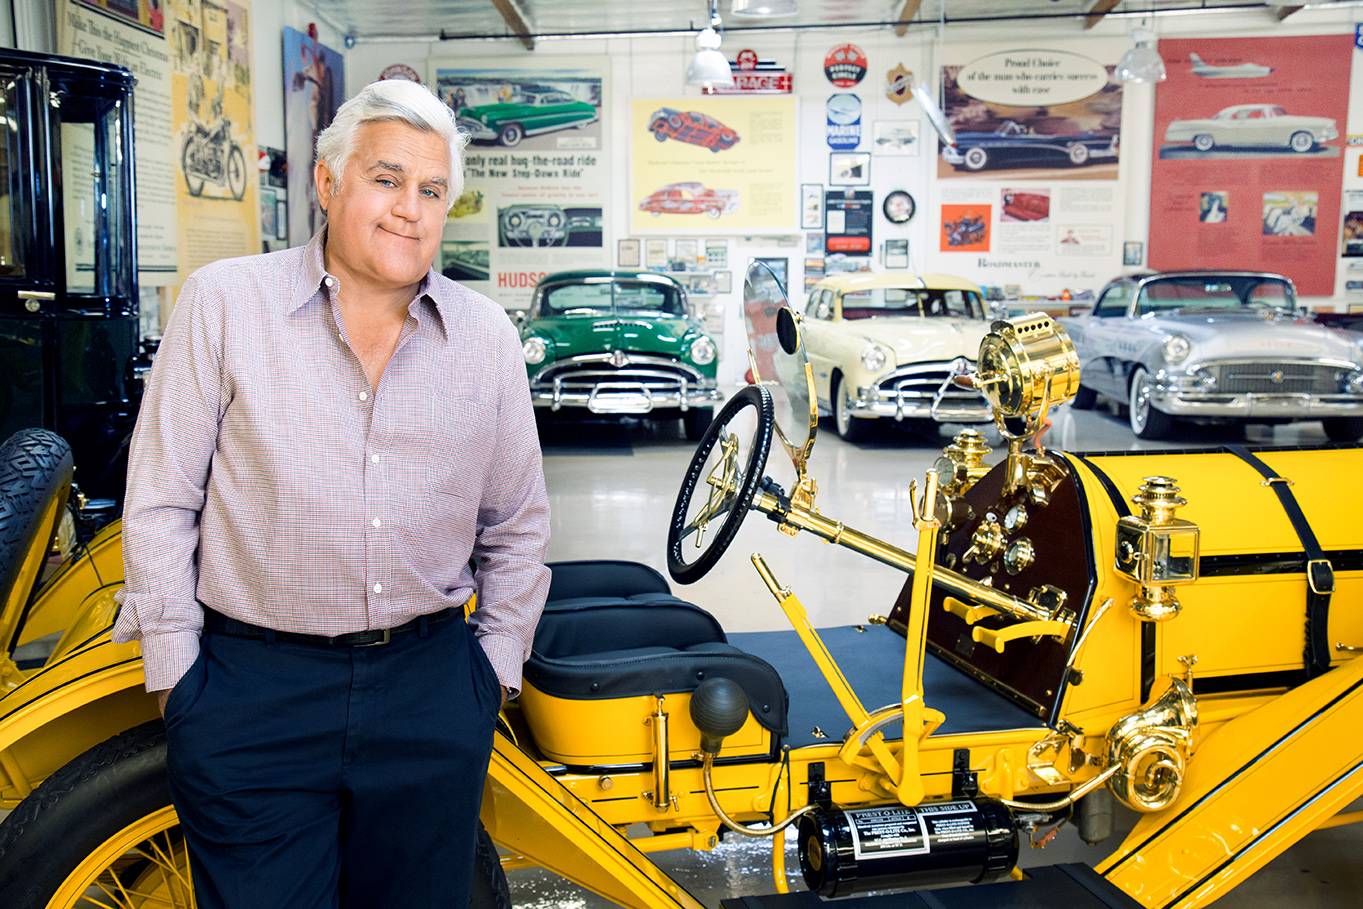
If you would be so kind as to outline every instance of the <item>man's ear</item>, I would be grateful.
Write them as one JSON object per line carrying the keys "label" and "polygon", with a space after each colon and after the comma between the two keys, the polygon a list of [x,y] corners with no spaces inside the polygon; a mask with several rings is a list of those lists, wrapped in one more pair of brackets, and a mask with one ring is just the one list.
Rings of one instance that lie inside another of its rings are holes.
{"label": "man's ear", "polygon": [[314,181],[317,188],[318,202],[324,213],[336,188],[337,182],[327,164],[319,160],[314,166]]}

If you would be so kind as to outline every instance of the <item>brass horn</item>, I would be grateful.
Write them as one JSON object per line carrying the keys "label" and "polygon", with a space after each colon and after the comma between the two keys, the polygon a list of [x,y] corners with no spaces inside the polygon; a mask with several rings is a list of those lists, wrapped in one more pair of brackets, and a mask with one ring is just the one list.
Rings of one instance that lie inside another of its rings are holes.
{"label": "brass horn", "polygon": [[1117,768],[1108,785],[1118,799],[1132,809],[1144,813],[1158,812],[1166,808],[1176,800],[1182,787],[1197,721],[1196,701],[1188,684],[1182,679],[1174,678],[1168,691],[1152,705],[1117,722],[1108,735],[1108,765]]}

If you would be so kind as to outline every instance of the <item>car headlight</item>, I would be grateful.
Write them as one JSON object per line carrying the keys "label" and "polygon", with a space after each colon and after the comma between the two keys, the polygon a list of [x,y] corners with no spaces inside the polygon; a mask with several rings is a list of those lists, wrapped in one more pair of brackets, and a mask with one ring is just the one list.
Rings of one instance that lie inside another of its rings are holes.
{"label": "car headlight", "polygon": [[861,355],[861,362],[868,371],[875,372],[883,368],[889,360],[884,349],[875,343],[869,343]]}
{"label": "car headlight", "polygon": [[508,216],[507,220],[508,226],[515,228],[520,226],[524,220],[522,215],[519,213],[513,213]]}
{"label": "car headlight", "polygon": [[690,348],[690,359],[697,365],[703,366],[708,365],[716,359],[717,350],[713,342],[707,336],[701,336],[694,341]]}
{"label": "car headlight", "polygon": [[543,338],[533,336],[525,339],[522,346],[525,363],[533,365],[544,362],[547,356],[547,345]]}
{"label": "car headlight", "polygon": [[1191,345],[1186,337],[1176,334],[1170,334],[1163,342],[1163,355],[1166,362],[1173,364],[1179,363],[1187,358],[1191,350]]}
{"label": "car headlight", "polygon": [[1356,370],[1348,378],[1345,386],[1348,393],[1358,395],[1363,394],[1363,370]]}

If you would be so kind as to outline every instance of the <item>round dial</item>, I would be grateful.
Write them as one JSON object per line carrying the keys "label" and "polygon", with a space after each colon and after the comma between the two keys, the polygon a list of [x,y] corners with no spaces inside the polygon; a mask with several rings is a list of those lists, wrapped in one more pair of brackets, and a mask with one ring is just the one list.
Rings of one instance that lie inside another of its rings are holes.
{"label": "round dial", "polygon": [[1004,516],[1003,525],[1006,531],[1010,533],[1016,533],[1025,527],[1029,517],[1026,509],[1022,504],[1018,504],[1011,507]]}
{"label": "round dial", "polygon": [[1019,574],[1033,563],[1035,556],[1033,545],[1028,539],[1023,538],[1016,541],[1009,546],[1003,557],[1004,569],[1011,575]]}

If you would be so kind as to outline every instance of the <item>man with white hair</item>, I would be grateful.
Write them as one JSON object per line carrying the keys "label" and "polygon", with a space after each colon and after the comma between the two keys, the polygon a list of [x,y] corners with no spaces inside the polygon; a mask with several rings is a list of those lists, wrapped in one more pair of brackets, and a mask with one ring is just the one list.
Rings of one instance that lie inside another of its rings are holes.
{"label": "man with white hair", "polygon": [[[189,847],[200,909],[468,906],[478,832],[478,813],[497,712],[516,691],[547,590],[548,510],[533,414],[516,330],[499,305],[443,277],[432,267],[447,212],[462,190],[462,145],[451,111],[424,87],[401,80],[370,84],[342,107],[318,141],[315,177],[328,222],[306,247],[213,263],[188,277],[155,360],[132,444],[123,526],[126,578],[114,639],[141,639],[147,690],[156,693],[165,723],[171,792]],[[477,592],[477,608],[466,623],[464,606]]]}

